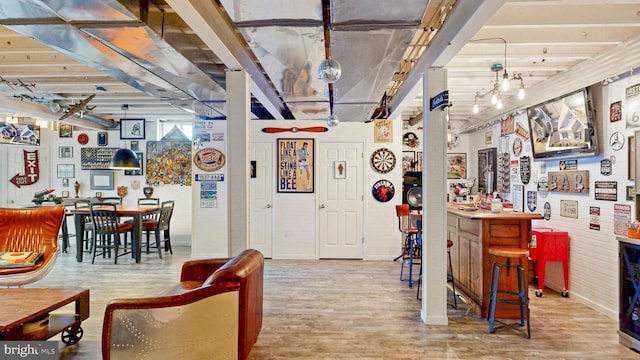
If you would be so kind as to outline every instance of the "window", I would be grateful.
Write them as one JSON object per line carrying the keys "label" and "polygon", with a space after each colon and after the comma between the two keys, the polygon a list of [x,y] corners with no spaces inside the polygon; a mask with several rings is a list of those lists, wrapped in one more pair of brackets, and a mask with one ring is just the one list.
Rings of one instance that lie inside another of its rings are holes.
{"label": "window", "polygon": [[161,139],[171,131],[175,126],[181,131],[191,140],[193,132],[193,125],[191,121],[159,121],[158,124],[159,124],[158,128],[159,132],[159,139]]}

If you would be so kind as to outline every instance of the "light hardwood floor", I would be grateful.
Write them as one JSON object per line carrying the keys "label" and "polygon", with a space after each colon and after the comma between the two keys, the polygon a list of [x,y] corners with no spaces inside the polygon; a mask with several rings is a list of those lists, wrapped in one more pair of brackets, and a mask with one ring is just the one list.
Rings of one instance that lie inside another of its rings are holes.
{"label": "light hardwood floor", "polygon": [[[487,322],[472,313],[466,317],[464,306],[449,312],[449,326],[427,326],[420,321],[420,302],[416,300],[415,288],[408,288],[407,283],[399,281],[400,264],[389,261],[320,260],[266,260],[265,267],[263,329],[250,355],[250,359],[480,359],[640,359],[640,355],[618,344],[617,322],[569,298],[564,298],[548,289],[542,298],[531,297],[531,339],[525,339],[515,332],[506,331],[490,335]],[[60,342],[60,359],[100,359],[100,339],[103,313],[106,304],[111,298],[155,295],[178,280],[181,263],[190,257],[190,249],[187,245],[174,244],[174,254],[159,260],[156,253],[143,254],[142,264],[136,264],[131,258],[120,258],[116,266],[109,260],[97,259],[93,266],[85,256],[85,263],[76,263],[74,253],[60,254],[54,269],[47,277],[28,287],[59,287],[74,286],[90,288],[91,316],[83,323],[84,337],[77,345],[66,347]],[[51,340],[61,340],[59,334]]]}

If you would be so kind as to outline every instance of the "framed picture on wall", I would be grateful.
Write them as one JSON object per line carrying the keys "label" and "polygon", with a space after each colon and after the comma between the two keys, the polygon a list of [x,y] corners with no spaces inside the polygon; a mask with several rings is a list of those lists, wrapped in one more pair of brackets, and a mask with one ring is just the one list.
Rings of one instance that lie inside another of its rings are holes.
{"label": "framed picture on wall", "polygon": [[407,172],[408,171],[414,171],[415,165],[416,165],[415,156],[416,156],[414,151],[403,151],[402,156],[402,160],[403,174]]}
{"label": "framed picture on wall", "polygon": [[75,173],[74,164],[58,164],[57,167],[57,178],[73,178],[75,177]]}
{"label": "framed picture on wall", "polygon": [[315,184],[314,180],[315,176],[315,154],[314,139],[308,138],[299,139],[295,138],[277,139],[277,176],[278,186],[277,191],[283,193],[313,193]]}
{"label": "framed picture on wall", "polygon": [[59,127],[59,138],[71,138],[73,137],[73,133],[72,129],[73,129],[72,125],[64,124],[60,124]]}
{"label": "framed picture on wall", "polygon": [[467,175],[467,166],[466,153],[447,153],[447,179],[466,179]]}
{"label": "framed picture on wall", "polygon": [[90,173],[90,190],[114,190],[114,180],[113,171],[101,170],[92,170]]}
{"label": "framed picture on wall", "polygon": [[71,146],[60,146],[59,149],[59,158],[72,158],[73,156],[73,147]]}
{"label": "framed picture on wall", "polygon": [[497,183],[496,173],[497,171],[497,148],[490,148],[486,149],[478,150],[478,190],[480,194],[490,194],[496,189]]}
{"label": "framed picture on wall", "polygon": [[134,119],[132,118],[126,119],[122,118],[124,119],[120,119],[120,139],[145,139],[145,118],[138,118]]}

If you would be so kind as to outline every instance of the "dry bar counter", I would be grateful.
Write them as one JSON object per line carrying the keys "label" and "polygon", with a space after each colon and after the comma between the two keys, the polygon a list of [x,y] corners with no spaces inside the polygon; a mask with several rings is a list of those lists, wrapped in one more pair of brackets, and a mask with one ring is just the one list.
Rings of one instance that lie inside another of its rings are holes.
{"label": "dry bar counter", "polygon": [[[447,237],[454,243],[451,252],[456,289],[460,290],[481,307],[482,317],[486,317],[487,309],[487,298],[490,280],[491,265],[494,260],[506,262],[505,258],[490,256],[488,251],[490,246],[512,246],[527,249],[531,235],[531,220],[542,219],[542,215],[535,213],[526,213],[507,211],[496,213],[481,209],[477,210],[458,204],[449,204],[447,208]],[[510,306],[498,303],[496,309],[496,318],[520,318],[518,306]],[[501,272],[500,281],[500,288],[517,291],[517,276],[506,276],[506,272]],[[524,265],[525,271],[526,279],[528,279],[528,266]]]}

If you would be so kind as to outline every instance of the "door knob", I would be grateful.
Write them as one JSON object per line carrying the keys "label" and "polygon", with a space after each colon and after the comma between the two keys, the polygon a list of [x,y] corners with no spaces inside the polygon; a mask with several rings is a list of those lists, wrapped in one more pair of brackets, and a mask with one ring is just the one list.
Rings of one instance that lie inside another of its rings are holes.
{"label": "door knob", "polygon": [[324,203],[323,205],[322,203],[320,206],[320,209],[324,209],[325,207]]}
{"label": "door knob", "polygon": [[266,207],[268,208],[272,208],[272,205],[271,204],[267,204]]}

